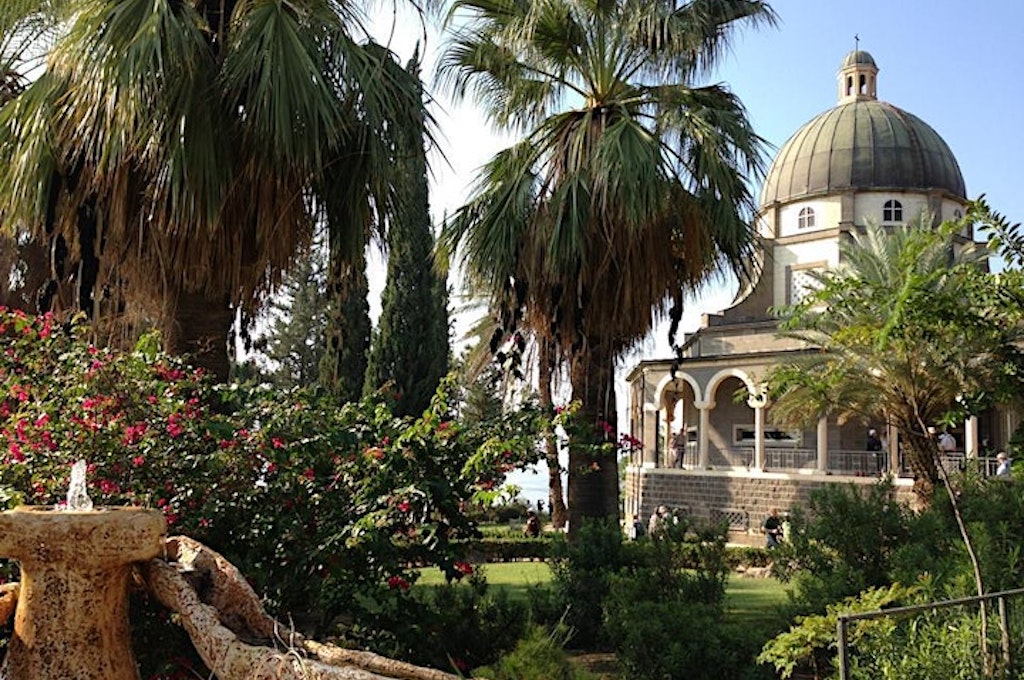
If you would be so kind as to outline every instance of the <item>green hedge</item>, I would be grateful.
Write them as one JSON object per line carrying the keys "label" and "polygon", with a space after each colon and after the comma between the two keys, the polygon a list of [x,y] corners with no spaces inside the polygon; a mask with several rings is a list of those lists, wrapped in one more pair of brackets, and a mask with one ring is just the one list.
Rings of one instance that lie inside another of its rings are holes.
{"label": "green hedge", "polygon": [[548,557],[551,540],[543,535],[537,538],[523,537],[487,537],[480,539],[459,542],[459,548],[464,558],[471,562],[477,563],[486,562],[504,562],[520,560],[544,560]]}
{"label": "green hedge", "polygon": [[[506,562],[520,560],[546,560],[550,554],[551,538],[542,534],[539,538],[531,538],[523,536],[486,536],[481,539],[458,542],[458,549],[463,558],[473,563],[494,562]],[[770,563],[772,557],[769,551],[763,548],[745,547],[727,547],[725,553],[726,565],[732,569],[741,566],[764,567]],[[699,556],[695,545],[682,544],[682,560],[685,568],[696,568]]]}

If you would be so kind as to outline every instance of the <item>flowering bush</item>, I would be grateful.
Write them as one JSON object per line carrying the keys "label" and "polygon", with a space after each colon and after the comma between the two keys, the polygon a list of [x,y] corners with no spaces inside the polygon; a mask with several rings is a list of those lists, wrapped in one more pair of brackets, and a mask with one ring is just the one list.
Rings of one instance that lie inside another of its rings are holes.
{"label": "flowering bush", "polygon": [[384,608],[397,611],[415,577],[414,565],[438,565],[453,579],[468,573],[452,541],[477,535],[464,511],[482,497],[487,499],[507,471],[535,460],[536,413],[525,411],[474,429],[459,425],[450,382],[442,386],[426,414],[414,421],[398,419],[381,403],[339,404],[312,389],[286,392],[251,386],[212,386],[200,372],[158,352],[152,337],[131,354],[96,348],[85,340],[85,327],[0,309],[0,455],[0,485],[12,504],[59,505],[66,494],[71,464],[80,458],[88,462],[88,491],[96,505],[140,505],[162,509],[172,533],[185,533],[210,545],[238,565],[278,616],[289,616],[309,633],[363,631],[361,642],[371,642],[373,626],[359,626]]}

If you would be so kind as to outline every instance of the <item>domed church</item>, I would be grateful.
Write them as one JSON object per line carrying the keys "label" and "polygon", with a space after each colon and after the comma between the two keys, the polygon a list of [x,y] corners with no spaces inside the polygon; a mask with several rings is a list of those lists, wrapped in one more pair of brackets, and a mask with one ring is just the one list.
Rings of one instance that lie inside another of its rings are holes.
{"label": "domed church", "polygon": [[[899,224],[929,213],[937,222],[961,217],[966,203],[965,183],[955,157],[942,137],[921,118],[877,98],[879,68],[869,53],[858,49],[845,56],[838,73],[838,104],[804,124],[780,149],[765,179],[755,225],[765,244],[757,278],[741,288],[733,305],[723,312],[703,315],[700,329],[684,338],[679,358],[643,361],[628,374],[631,434],[644,444],[627,467],[625,515],[645,519],[660,505],[680,508],[694,515],[727,520],[733,530],[756,529],[772,507],[786,508],[807,498],[811,490],[827,482],[873,483],[881,473],[894,472],[898,492],[909,492],[912,480],[902,477],[895,430],[889,433],[884,423],[838,423],[823,417],[815,429],[800,431],[779,430],[768,425],[764,377],[771,367],[802,347],[793,340],[779,337],[769,308],[798,301],[810,282],[809,272],[837,265],[842,235],[871,223]],[[955,431],[959,456],[978,456],[980,441],[1005,442],[1017,423],[1011,415],[996,415],[968,421]],[[868,451],[869,431],[882,442],[882,452]]]}

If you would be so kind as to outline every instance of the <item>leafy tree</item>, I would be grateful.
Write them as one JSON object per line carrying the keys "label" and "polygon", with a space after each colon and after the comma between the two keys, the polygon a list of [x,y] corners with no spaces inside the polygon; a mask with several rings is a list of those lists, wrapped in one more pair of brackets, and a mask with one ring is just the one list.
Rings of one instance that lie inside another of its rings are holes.
{"label": "leafy tree", "polygon": [[326,325],[329,315],[325,285],[326,259],[324,249],[315,243],[289,272],[282,285],[281,296],[270,304],[272,317],[271,326],[264,339],[266,346],[264,353],[274,367],[272,378],[277,386],[284,388],[311,386],[318,380],[320,363],[325,352]]}
{"label": "leafy tree", "polygon": [[167,350],[195,355],[196,362],[223,380],[228,372],[226,339],[237,308],[247,308],[278,283],[298,247],[309,242],[317,220],[329,213],[335,236],[359,242],[392,208],[388,171],[393,163],[393,133],[422,118],[419,93],[406,90],[380,66],[391,57],[387,50],[352,38],[361,21],[358,6],[326,0],[269,1],[197,0],[187,3],[145,0],[20,0],[4,4],[14,18],[46,15],[57,34],[47,52],[44,72],[0,111],[0,221],[6,229],[25,228],[37,238],[63,242],[79,263],[78,308],[97,316],[115,313],[119,297],[98,294],[112,288],[122,291],[130,316],[159,327]]}
{"label": "leafy tree", "polygon": [[545,0],[538,2],[456,1],[450,16],[459,20],[440,66],[440,77],[460,98],[472,90],[500,129],[525,132],[523,138],[485,164],[469,202],[457,212],[442,234],[444,249],[453,254],[459,247],[467,275],[489,295],[501,328],[510,336],[522,326],[552,340],[569,366],[574,399],[580,400],[591,429],[586,441],[570,445],[569,482],[570,531],[577,532],[584,518],[618,515],[618,479],[614,450],[589,444],[615,438],[614,365],[620,354],[650,330],[656,318],[674,305],[679,314],[683,296],[727,263],[741,271],[750,261],[753,240],[748,218],[754,206],[746,178],[762,170],[762,140],[753,132],[740,102],[724,85],[694,86],[714,67],[739,26],[771,23],[775,17],[766,3],[741,0],[698,0],[689,3],[631,0]]}
{"label": "leafy tree", "polygon": [[[1024,354],[1021,350],[1022,331],[1021,276],[994,276],[985,270],[987,250],[962,236],[965,227],[976,219],[987,220],[983,206],[973,205],[964,220],[932,228],[930,215],[923,215],[913,224],[888,228],[872,225],[840,245],[840,267],[814,275],[820,287],[795,305],[782,311],[784,329],[818,350],[769,372],[768,380],[774,399],[773,416],[784,423],[795,423],[829,414],[843,420],[854,417],[892,422],[899,430],[902,449],[915,478],[914,490],[921,504],[930,504],[936,486],[944,487],[971,563],[978,596],[986,592],[981,564],[956,496],[943,469],[937,442],[928,427],[941,421],[975,415],[996,404],[1018,400],[1024,388]],[[980,635],[982,654],[988,660],[987,639]],[[981,605],[982,630],[988,620],[985,605]]]}
{"label": "leafy tree", "polygon": [[940,477],[937,461],[937,443],[928,428],[949,419],[975,415],[992,405],[1016,400],[1024,387],[1024,355],[1018,342],[1022,338],[1021,277],[989,274],[984,266],[989,251],[959,235],[970,221],[984,217],[974,205],[963,222],[945,224],[935,230],[926,214],[906,227],[869,226],[865,231],[852,233],[840,248],[840,265],[835,269],[812,274],[819,287],[796,304],[779,310],[783,331],[817,349],[772,371],[768,377],[773,400],[771,416],[780,423],[800,424],[827,415],[840,419],[880,420],[895,424],[921,500],[927,503]]}
{"label": "leafy tree", "polygon": [[[394,396],[396,413],[400,415],[417,415],[426,408],[440,380],[448,371],[449,347],[446,281],[434,269],[432,256],[434,244],[429,211],[426,153],[424,146],[425,120],[418,126],[409,126],[400,133],[401,153],[396,171],[400,188],[397,213],[388,233],[389,255],[387,281],[383,292],[381,317],[372,342],[366,376],[366,391],[371,392],[386,386]],[[410,80],[419,83],[419,60],[415,56],[407,67]]]}

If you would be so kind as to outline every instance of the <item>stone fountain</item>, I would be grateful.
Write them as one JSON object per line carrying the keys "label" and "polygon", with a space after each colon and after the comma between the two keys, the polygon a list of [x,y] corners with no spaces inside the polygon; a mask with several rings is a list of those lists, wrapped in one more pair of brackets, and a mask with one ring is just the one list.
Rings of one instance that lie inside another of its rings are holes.
{"label": "stone fountain", "polygon": [[0,555],[19,561],[21,577],[14,617],[14,632],[0,672],[2,680],[138,680],[139,675],[131,647],[128,617],[128,588],[131,565],[136,562],[149,560],[162,554],[165,522],[161,512],[139,508],[91,508],[84,490],[84,462],[72,476],[83,480],[80,486],[74,484],[69,492],[69,510],[38,507],[22,507],[0,513]]}
{"label": "stone fountain", "polygon": [[266,614],[258,597],[238,571],[220,555],[188,537],[165,538],[165,519],[160,511],[137,508],[94,508],[85,491],[85,462],[74,465],[66,510],[44,507],[22,507],[0,513],[0,557],[16,558],[21,568],[21,583],[0,585],[0,624],[14,614],[14,633],[0,671],[0,680],[140,680],[130,641],[128,614],[128,584],[132,568],[136,568],[152,595],[178,616],[208,668],[221,680],[457,680],[455,676],[365,652],[343,649],[306,640]]}

